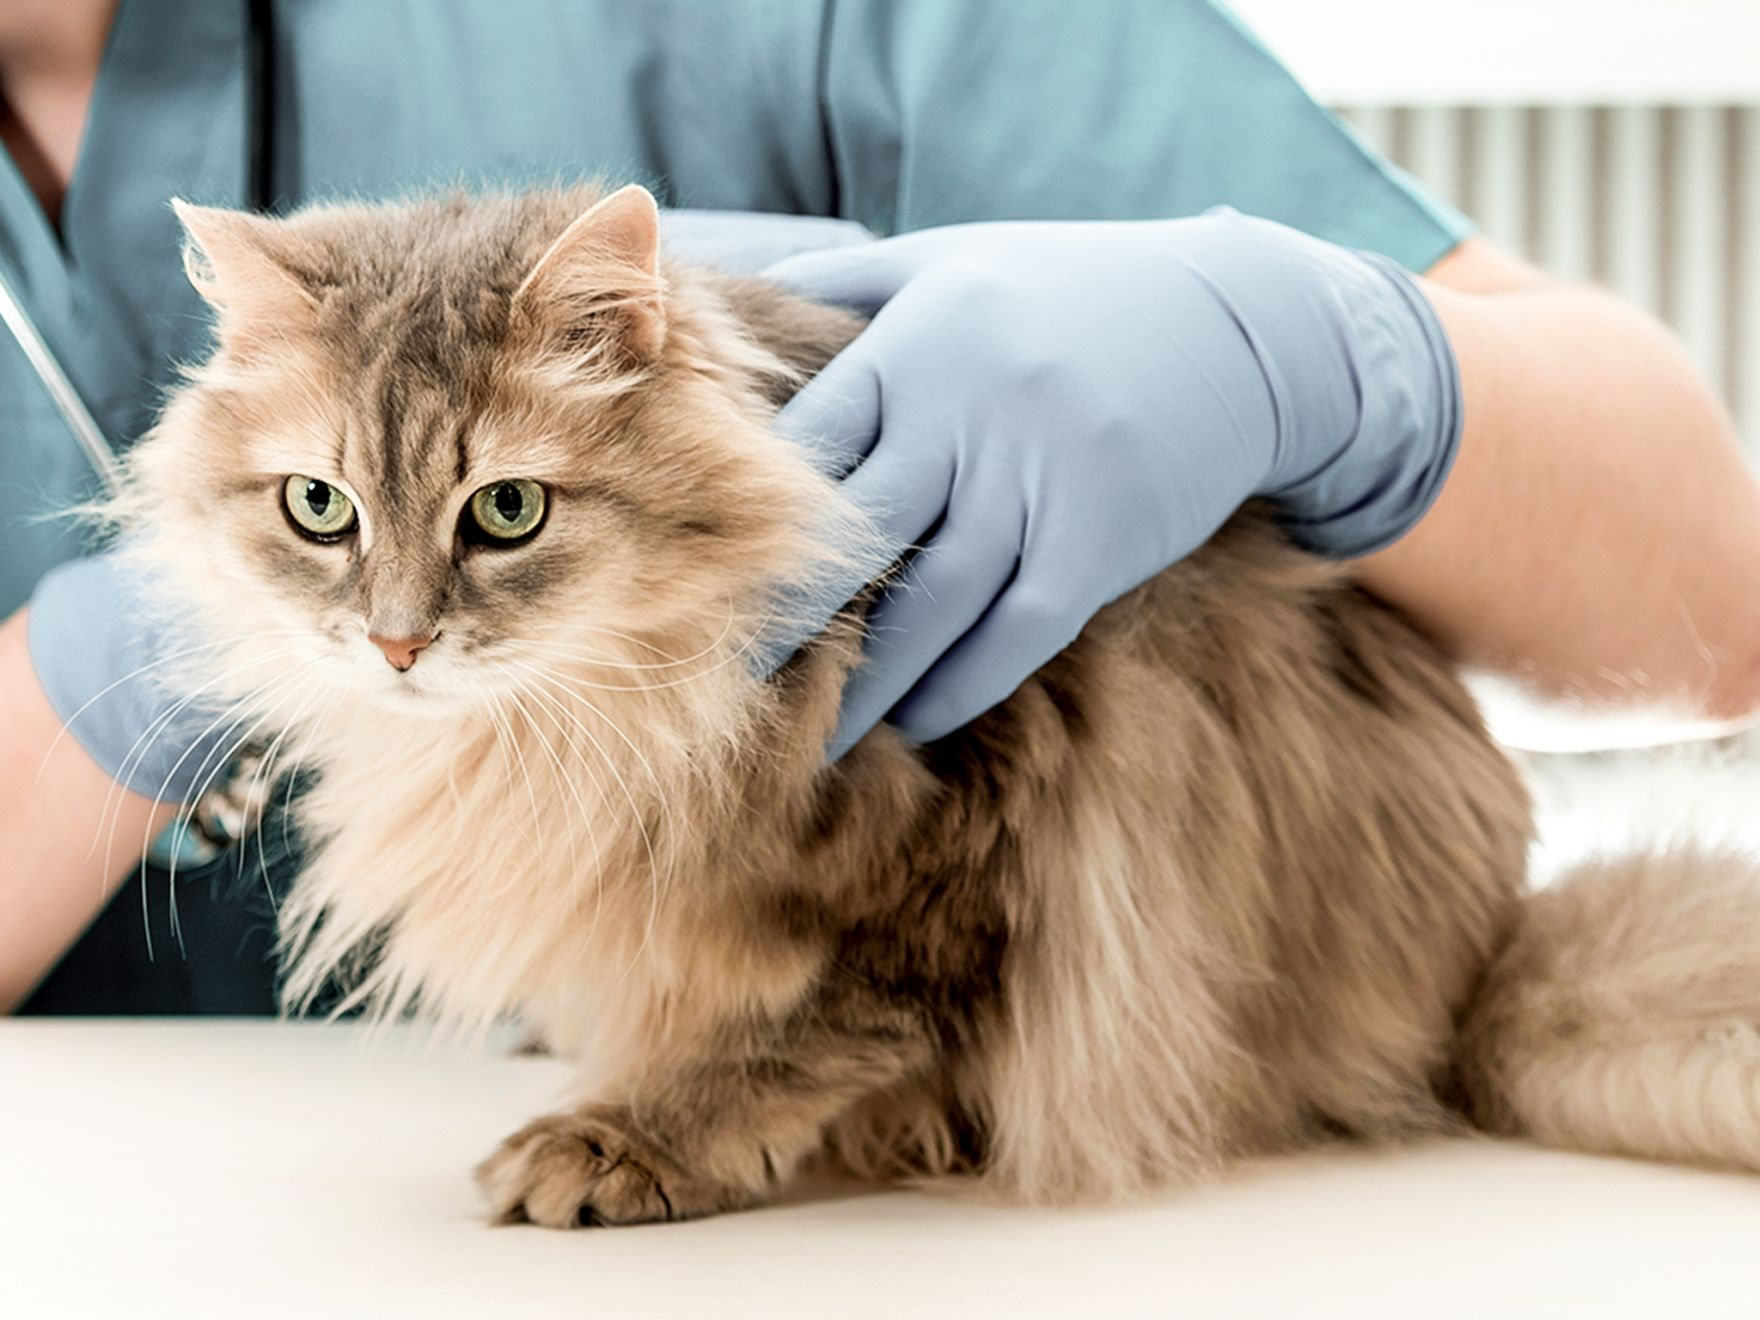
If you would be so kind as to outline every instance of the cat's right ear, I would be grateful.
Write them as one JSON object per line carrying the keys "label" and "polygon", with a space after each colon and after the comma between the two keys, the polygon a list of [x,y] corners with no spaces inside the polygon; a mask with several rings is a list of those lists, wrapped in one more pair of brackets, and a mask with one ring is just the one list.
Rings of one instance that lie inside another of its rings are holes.
{"label": "cat's right ear", "polygon": [[570,346],[586,346],[588,361],[604,348],[616,349],[616,357],[646,363],[660,353],[667,329],[663,279],[659,266],[659,219],[656,201],[646,189],[632,184],[609,195],[577,217],[552,243],[517,290],[512,301],[516,317]]}
{"label": "cat's right ear", "polygon": [[222,336],[232,340],[279,336],[312,322],[318,301],[285,262],[276,222],[242,212],[194,205],[175,198],[171,204],[186,233],[182,259],[187,277],[200,295],[221,314]]}

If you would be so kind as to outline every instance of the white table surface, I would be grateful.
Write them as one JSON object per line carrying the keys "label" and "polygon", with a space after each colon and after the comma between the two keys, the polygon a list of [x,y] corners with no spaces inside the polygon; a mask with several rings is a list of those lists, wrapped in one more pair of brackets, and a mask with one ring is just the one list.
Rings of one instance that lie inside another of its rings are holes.
{"label": "white table surface", "polygon": [[558,1062],[428,1044],[413,1030],[365,1041],[354,1027],[236,1022],[57,1022],[0,1020],[0,1317],[595,1316],[1131,1316],[1420,1317],[1760,1315],[1760,1178],[1663,1168],[1477,1141],[1379,1153],[1351,1151],[1254,1166],[1215,1186],[1127,1209],[1058,1213],[988,1209],[915,1192],[838,1190],[788,1206],[682,1225],[565,1234],[486,1224],[467,1171],[503,1134],[559,1097],[568,1074]]}

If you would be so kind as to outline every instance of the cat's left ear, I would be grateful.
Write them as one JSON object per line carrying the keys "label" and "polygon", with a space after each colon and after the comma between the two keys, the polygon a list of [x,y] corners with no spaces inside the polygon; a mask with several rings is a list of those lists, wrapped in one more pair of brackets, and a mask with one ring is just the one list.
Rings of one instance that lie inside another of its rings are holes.
{"label": "cat's left ear", "polygon": [[310,322],[317,309],[317,299],[282,259],[284,244],[275,221],[242,212],[193,205],[176,198],[171,204],[187,235],[182,256],[187,277],[204,299],[221,313],[222,334],[237,339],[259,329],[275,335]]}
{"label": "cat's left ear", "polygon": [[659,268],[659,220],[656,199],[641,185],[629,185],[606,197],[575,219],[549,247],[514,295],[514,312],[577,341],[582,334],[597,330],[617,338],[628,353],[643,362],[658,355],[666,335],[664,284]]}

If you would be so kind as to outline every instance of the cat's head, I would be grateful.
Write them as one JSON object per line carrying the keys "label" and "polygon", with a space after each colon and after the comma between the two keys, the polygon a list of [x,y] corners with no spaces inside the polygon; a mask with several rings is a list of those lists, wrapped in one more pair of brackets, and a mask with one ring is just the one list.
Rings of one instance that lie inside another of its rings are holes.
{"label": "cat's head", "polygon": [[716,297],[661,265],[654,199],[634,186],[603,198],[596,190],[314,208],[280,220],[181,205],[189,277],[218,313],[217,350],[174,396],[159,427],[139,448],[122,512],[208,626],[269,671],[286,668],[403,710],[439,713],[540,682],[539,671],[679,681],[763,642],[780,585],[795,585],[833,560],[838,497],[801,451],[771,434],[763,388],[787,369],[745,334]]}

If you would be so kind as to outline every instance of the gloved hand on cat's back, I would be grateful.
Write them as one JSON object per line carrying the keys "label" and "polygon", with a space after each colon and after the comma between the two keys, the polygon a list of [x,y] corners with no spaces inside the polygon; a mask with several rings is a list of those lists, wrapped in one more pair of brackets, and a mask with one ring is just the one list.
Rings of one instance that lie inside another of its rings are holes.
{"label": "gloved hand on cat's back", "polygon": [[[1196,218],[1154,222],[995,223],[953,227],[786,259],[764,273],[803,294],[872,314],[871,325],[782,411],[780,427],[826,453],[850,495],[909,564],[870,614],[866,662],[853,679],[830,754],[840,756],[883,717],[916,741],[934,741],[984,713],[1068,644],[1099,609],[1192,552],[1250,497],[1271,499],[1297,543],[1327,557],[1355,557],[1382,548],[1414,526],[1439,492],[1460,441],[1462,396],[1454,355],[1434,311],[1412,277],[1388,259],[1339,247],[1221,208]],[[818,603],[826,619],[864,584],[849,582]]]}

